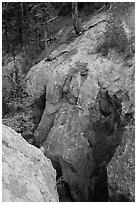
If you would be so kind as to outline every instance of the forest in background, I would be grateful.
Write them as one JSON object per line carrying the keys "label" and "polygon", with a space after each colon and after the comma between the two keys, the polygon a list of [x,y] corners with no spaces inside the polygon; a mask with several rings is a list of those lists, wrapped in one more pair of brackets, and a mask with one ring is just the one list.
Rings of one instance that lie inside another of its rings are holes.
{"label": "forest in background", "polygon": [[[41,53],[45,48],[44,37],[46,28],[47,32],[48,46],[56,39],[54,36],[59,29],[60,25],[52,25],[52,20],[55,17],[66,17],[66,24],[71,24],[70,20],[72,13],[72,7],[71,3],[63,2],[53,2],[55,3],[47,2],[40,2],[36,3],[26,2],[3,2],[2,7],[2,43],[3,63],[4,65],[4,56],[7,54],[12,57],[16,56],[20,51],[24,59],[24,67],[28,67],[24,69],[25,74],[30,68],[30,67],[34,65],[36,60]],[[90,2],[84,3],[78,3],[78,9],[80,13],[84,12],[85,16],[90,13],[93,12],[93,13],[104,5],[104,3],[90,3]]]}

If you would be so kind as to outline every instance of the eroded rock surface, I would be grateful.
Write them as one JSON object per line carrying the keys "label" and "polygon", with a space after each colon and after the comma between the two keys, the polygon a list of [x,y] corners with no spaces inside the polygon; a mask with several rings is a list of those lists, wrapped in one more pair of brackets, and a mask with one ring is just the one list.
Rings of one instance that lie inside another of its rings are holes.
{"label": "eroded rock surface", "polygon": [[[45,108],[40,122],[34,134],[35,144],[41,148],[46,156],[50,158],[57,171],[57,179],[63,178],[63,182],[67,185],[68,190],[71,196],[74,201],[108,201],[107,180],[107,166],[112,158],[117,147],[121,142],[124,128],[134,116],[134,58],[130,61],[130,66],[125,65],[122,58],[114,54],[113,58],[105,58],[96,54],[96,49],[98,45],[99,39],[103,39],[103,34],[108,16],[102,14],[96,16],[90,21],[90,25],[99,22],[89,30],[82,35],[77,37],[74,42],[64,49],[69,51],[75,49],[74,54],[67,58],[63,55],[52,62],[42,62],[31,70],[28,74],[29,79],[27,86],[31,93],[33,99],[38,98],[45,92]],[[51,74],[49,78],[49,71]]]}
{"label": "eroded rock surface", "polygon": [[3,125],[2,130],[2,180],[3,184],[2,189],[2,197],[3,202],[50,202],[50,201],[54,202],[58,202],[58,196],[56,186],[56,173],[49,159],[45,157],[41,151],[35,147],[29,144],[24,140],[20,134],[18,134],[13,130],[7,126]]}

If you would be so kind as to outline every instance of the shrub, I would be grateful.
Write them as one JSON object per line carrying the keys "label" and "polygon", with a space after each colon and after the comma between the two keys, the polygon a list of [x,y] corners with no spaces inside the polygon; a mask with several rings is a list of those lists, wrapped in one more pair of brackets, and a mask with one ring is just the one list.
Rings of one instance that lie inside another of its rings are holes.
{"label": "shrub", "polygon": [[109,50],[109,49],[113,49],[119,54],[124,53],[126,50],[128,46],[128,40],[122,24],[122,22],[113,15],[107,23],[106,31],[104,33],[104,42],[98,46],[97,51],[102,53],[105,57],[108,54]]}
{"label": "shrub", "polygon": [[9,114],[4,118],[2,122],[6,125],[10,127],[16,131],[16,132],[21,133],[24,138],[27,139],[31,138],[33,134],[34,125],[33,120],[33,115],[32,110],[30,106],[30,104],[29,97],[23,96],[25,97],[19,98],[14,98],[16,99],[10,98],[8,105],[9,107]]}
{"label": "shrub", "polygon": [[106,29],[104,33],[104,38],[103,42],[100,42],[97,48],[97,52],[103,53],[102,54],[103,56],[107,56],[109,52],[110,49],[115,51],[116,53],[121,54],[129,53],[130,51],[130,43],[131,43],[128,38],[128,36],[125,30],[123,18],[126,7],[127,9],[128,4],[124,5],[126,4],[118,3],[120,4],[115,4],[112,6],[111,15],[108,21],[107,22]]}
{"label": "shrub", "polygon": [[24,79],[23,74],[22,76],[18,71],[16,81],[14,77],[11,78],[10,85],[11,86],[10,91],[11,89],[8,100],[7,98],[6,105],[4,102],[3,105],[4,107],[5,105],[8,107],[8,111],[5,115],[2,122],[6,125],[10,127],[19,133],[22,133],[26,140],[27,139],[30,137],[32,137],[34,126],[33,119],[33,115],[31,107],[30,108],[31,101],[30,101],[31,99],[25,91],[25,88],[26,82]]}

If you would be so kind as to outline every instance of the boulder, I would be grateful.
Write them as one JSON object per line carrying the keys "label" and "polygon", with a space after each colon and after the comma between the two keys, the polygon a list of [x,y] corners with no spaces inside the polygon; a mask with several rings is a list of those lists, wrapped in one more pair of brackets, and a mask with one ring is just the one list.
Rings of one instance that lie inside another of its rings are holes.
{"label": "boulder", "polygon": [[56,172],[52,165],[50,160],[44,156],[40,150],[33,146],[27,143],[22,137],[22,136],[3,124],[2,129],[2,162],[3,160],[2,167],[2,182],[3,186],[2,191],[2,197],[3,202],[58,202],[58,196],[56,186]]}

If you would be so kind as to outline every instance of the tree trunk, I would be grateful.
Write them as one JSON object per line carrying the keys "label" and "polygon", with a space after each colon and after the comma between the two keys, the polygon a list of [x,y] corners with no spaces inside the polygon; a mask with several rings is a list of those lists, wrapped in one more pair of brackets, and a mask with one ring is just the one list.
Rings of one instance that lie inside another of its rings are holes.
{"label": "tree trunk", "polygon": [[16,25],[18,29],[18,39],[19,43],[23,44],[23,25],[24,27],[23,22],[23,12],[22,14],[23,10],[23,3],[20,3],[20,9],[17,20],[17,24]]}
{"label": "tree trunk", "polygon": [[45,45],[45,57],[49,58],[48,57],[49,53],[48,54],[48,49],[47,36],[48,29],[47,28],[47,23],[45,21],[45,33],[44,37]]}
{"label": "tree trunk", "polygon": [[10,50],[10,46],[8,36],[8,28],[6,24],[5,25],[5,42],[6,48],[6,52],[7,54]]}
{"label": "tree trunk", "polygon": [[28,6],[28,2],[24,2],[22,6],[23,10],[23,42],[24,40],[23,44],[24,42],[24,47],[29,47],[29,37],[28,32],[29,28],[28,23],[29,25],[29,15],[28,8],[29,10]]}
{"label": "tree trunk", "polygon": [[72,16],[74,28],[76,32],[76,34],[79,34],[82,30],[82,29],[79,24],[78,11],[78,3],[76,2],[72,2]]}
{"label": "tree trunk", "polygon": [[22,44],[24,41],[24,29],[23,29],[25,24],[24,19],[24,11],[23,2],[20,2],[21,10],[21,19],[22,23],[21,28],[22,40]]}
{"label": "tree trunk", "polygon": [[15,87],[14,86],[15,91],[14,96],[15,98],[18,97],[19,89],[19,85],[18,87],[19,81],[19,72],[18,67],[16,61],[16,56],[15,51],[13,46],[11,44],[11,51],[13,59],[14,66],[14,70],[12,78],[15,83],[14,85]]}

